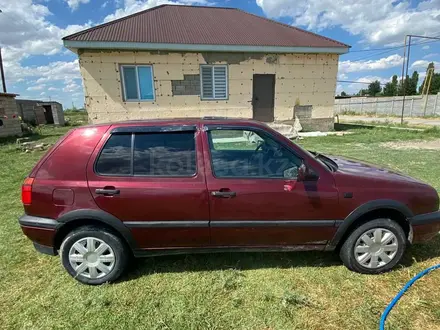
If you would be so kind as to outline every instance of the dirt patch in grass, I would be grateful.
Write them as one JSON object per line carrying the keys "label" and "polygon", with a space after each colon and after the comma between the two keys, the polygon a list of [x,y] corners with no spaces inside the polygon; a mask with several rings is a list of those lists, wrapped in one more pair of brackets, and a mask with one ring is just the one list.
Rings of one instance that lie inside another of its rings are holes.
{"label": "dirt patch in grass", "polygon": [[408,141],[390,142],[382,143],[381,146],[394,149],[415,149],[436,150],[440,150],[440,139],[435,139],[437,140],[423,141],[418,140],[416,141]]}

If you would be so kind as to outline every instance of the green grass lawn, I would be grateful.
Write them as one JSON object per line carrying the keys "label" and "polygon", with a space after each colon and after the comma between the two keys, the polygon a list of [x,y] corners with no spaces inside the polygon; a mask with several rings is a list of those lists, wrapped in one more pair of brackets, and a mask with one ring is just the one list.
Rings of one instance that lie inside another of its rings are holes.
{"label": "green grass lawn", "polygon": [[[423,246],[415,246],[407,252],[404,264],[394,271],[380,276],[361,275],[348,271],[333,253],[237,253],[158,257],[139,260],[132,264],[129,271],[118,283],[94,287],[79,284],[64,271],[58,258],[38,254],[20,229],[16,218],[23,213],[20,198],[20,184],[44,152],[22,153],[15,149],[15,144],[9,140],[0,143],[0,328],[11,329],[136,329],[261,329],[377,329],[381,312],[396,293],[413,275],[425,268],[440,262],[440,237]],[[386,148],[381,143],[401,140],[440,139],[440,132],[433,130],[426,133],[379,129],[359,130],[351,135],[303,139],[299,143],[312,150],[353,157],[388,166],[428,182],[440,191],[440,151]],[[389,319],[389,329],[440,329],[440,270],[420,280],[393,310]],[[40,141],[54,143],[68,128],[43,128]]]}

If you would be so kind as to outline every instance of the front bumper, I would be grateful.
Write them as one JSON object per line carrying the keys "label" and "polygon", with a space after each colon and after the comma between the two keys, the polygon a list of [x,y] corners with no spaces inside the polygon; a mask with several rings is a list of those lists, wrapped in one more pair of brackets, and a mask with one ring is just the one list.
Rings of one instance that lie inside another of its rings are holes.
{"label": "front bumper", "polygon": [[440,210],[435,212],[423,214],[418,215],[411,218],[410,221],[413,226],[423,225],[430,224],[438,222],[440,222]]}
{"label": "front bumper", "polygon": [[417,215],[409,219],[411,225],[413,229],[414,235],[414,243],[424,242],[429,240],[439,233],[440,229],[440,210],[435,212]]}
{"label": "front bumper", "polygon": [[52,255],[57,255],[57,251],[54,247],[54,239],[56,232],[60,225],[56,220],[45,218],[31,216],[27,215],[23,215],[23,216],[19,218],[19,223],[23,232],[33,243],[36,250],[42,253]]}

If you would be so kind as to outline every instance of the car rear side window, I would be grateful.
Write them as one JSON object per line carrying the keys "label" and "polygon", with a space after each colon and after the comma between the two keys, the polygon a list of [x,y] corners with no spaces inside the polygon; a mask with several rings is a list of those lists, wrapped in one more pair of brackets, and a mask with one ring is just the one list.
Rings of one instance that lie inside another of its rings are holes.
{"label": "car rear side window", "polygon": [[111,136],[105,145],[102,151],[96,164],[96,171],[101,174],[108,175],[131,175],[131,134],[118,134]]}
{"label": "car rear side window", "polygon": [[193,132],[175,132],[171,133],[158,133],[136,134],[134,148],[134,175],[163,176],[193,176],[196,172],[195,136]]}
{"label": "car rear side window", "polygon": [[96,172],[102,175],[125,176],[129,175],[140,176],[155,176],[168,177],[181,176],[188,177],[196,175],[196,162],[195,131],[183,132],[166,132],[117,134],[113,134],[109,139],[102,150],[95,167]]}

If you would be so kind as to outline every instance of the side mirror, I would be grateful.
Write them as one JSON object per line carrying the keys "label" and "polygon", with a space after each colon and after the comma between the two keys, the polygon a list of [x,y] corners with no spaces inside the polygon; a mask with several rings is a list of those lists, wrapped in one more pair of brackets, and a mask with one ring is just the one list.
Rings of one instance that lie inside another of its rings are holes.
{"label": "side mirror", "polygon": [[309,167],[304,163],[302,163],[298,170],[297,182],[313,181],[317,181],[319,178],[319,176]]}

